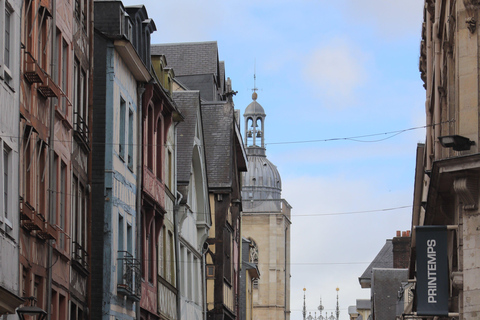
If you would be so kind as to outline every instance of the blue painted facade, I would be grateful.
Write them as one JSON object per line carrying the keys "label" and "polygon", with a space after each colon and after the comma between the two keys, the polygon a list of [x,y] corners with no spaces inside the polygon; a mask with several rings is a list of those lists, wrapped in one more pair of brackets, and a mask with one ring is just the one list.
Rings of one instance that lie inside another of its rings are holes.
{"label": "blue painted facade", "polygon": [[[139,215],[141,174],[138,170],[141,157],[141,119],[143,87],[151,78],[148,67],[150,63],[139,52],[135,45],[149,41],[149,33],[155,30],[153,22],[137,21],[132,18],[119,0],[106,2],[95,2],[95,21],[100,21],[96,25],[95,41],[94,110],[93,180],[92,189],[92,319],[139,319],[139,303],[142,295],[141,291],[142,275],[141,271],[139,239],[140,235],[140,219]],[[136,35],[145,36],[143,40],[135,39]],[[145,7],[141,6],[133,9],[145,11]]]}

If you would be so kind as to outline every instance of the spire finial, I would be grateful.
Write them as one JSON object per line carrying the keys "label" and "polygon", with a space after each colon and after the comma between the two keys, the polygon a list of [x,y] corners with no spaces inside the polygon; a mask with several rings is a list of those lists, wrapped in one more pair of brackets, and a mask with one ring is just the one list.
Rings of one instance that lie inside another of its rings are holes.
{"label": "spire finial", "polygon": [[254,66],[254,86],[252,90],[253,91],[252,96],[252,100],[256,100],[258,96],[259,95],[255,92],[259,90],[258,89],[256,86],[256,61],[255,59]]}
{"label": "spire finial", "polygon": [[304,301],[302,315],[303,313],[303,320],[306,320],[306,309],[305,294],[306,288],[303,288],[304,294]]}
{"label": "spire finial", "polygon": [[339,306],[338,293],[340,289],[337,287],[336,289],[337,293],[337,297],[336,312],[336,320],[339,320],[339,316],[340,312]]}

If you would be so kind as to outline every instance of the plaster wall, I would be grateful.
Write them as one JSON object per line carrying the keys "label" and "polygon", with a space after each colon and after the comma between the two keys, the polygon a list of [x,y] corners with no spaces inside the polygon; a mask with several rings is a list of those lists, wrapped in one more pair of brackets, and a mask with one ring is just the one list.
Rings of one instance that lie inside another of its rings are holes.
{"label": "plaster wall", "polygon": [[[118,251],[129,251],[134,255],[136,244],[136,182],[137,122],[137,82],[120,56],[113,46],[109,46],[107,50],[106,120],[105,173],[105,206],[104,269],[104,289],[103,298],[107,305],[104,310],[110,310],[104,319],[108,319],[114,315],[121,319],[131,319],[135,317],[135,309],[133,301],[124,296],[117,293],[117,281],[120,270]],[[129,109],[133,112],[133,135],[132,143],[135,143],[133,148],[133,166],[128,166],[126,156],[120,158],[119,145],[121,133],[125,135],[126,149],[124,155],[128,155],[128,123]],[[126,103],[124,132],[120,132],[120,101],[121,97]],[[127,238],[127,226],[131,228],[132,232],[131,240]],[[119,242],[122,238],[123,233],[123,243]]]}
{"label": "plaster wall", "polygon": [[[20,120],[19,115],[20,67],[20,40],[21,36],[20,23],[21,8],[23,1],[15,0],[9,2],[11,9],[10,20],[11,24],[10,35],[10,60],[9,71],[12,78],[9,82],[4,75],[6,71],[4,61],[4,35],[0,40],[0,46],[3,50],[0,54],[0,99],[1,103],[0,112],[0,191],[2,195],[0,202],[0,286],[11,293],[21,297],[19,286],[19,245],[20,241],[19,224],[20,220],[18,203],[19,195],[19,142],[17,138],[20,134],[19,129]],[[3,196],[5,184],[4,168],[8,173],[7,188],[8,195],[6,203]],[[0,18],[1,28],[2,32],[5,14],[5,0],[0,5],[0,9],[3,13]],[[4,161],[4,150],[9,151],[6,165]],[[16,306],[10,305],[13,310]],[[7,216],[4,215],[7,210]]]}

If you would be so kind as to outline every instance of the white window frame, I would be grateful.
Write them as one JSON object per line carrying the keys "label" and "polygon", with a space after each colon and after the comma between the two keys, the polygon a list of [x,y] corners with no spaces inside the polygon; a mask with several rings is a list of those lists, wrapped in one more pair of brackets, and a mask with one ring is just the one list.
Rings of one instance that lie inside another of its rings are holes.
{"label": "white window frame", "polygon": [[[13,230],[13,223],[11,219],[12,214],[12,201],[8,201],[8,192],[7,195],[7,201],[5,204],[5,190],[13,190],[12,181],[12,176],[8,174],[9,173],[13,172],[12,167],[12,150],[4,141],[0,140],[0,147],[2,151],[2,155],[0,161],[1,174],[0,181],[1,194],[2,194],[0,201],[1,215],[0,223],[4,223],[6,232]],[[7,178],[5,178],[5,172],[7,174]],[[8,217],[4,214],[8,212]],[[5,184],[8,187],[5,189]],[[7,179],[6,184],[5,183],[5,179]],[[5,160],[8,162],[5,164]]]}
{"label": "white window frame", "polygon": [[[14,52],[11,51],[15,49],[12,42],[15,37],[14,30],[15,32],[14,23],[15,17],[13,7],[5,0],[0,0],[0,32],[1,36],[0,43],[1,47],[0,58],[0,78],[3,79],[10,88],[14,88],[13,87],[14,76],[11,69],[12,60],[14,56]],[[9,24],[8,28],[9,32],[8,47],[9,49],[8,66],[6,62],[7,59],[5,55],[6,43],[6,35],[7,27],[6,22],[7,11],[9,15]]]}

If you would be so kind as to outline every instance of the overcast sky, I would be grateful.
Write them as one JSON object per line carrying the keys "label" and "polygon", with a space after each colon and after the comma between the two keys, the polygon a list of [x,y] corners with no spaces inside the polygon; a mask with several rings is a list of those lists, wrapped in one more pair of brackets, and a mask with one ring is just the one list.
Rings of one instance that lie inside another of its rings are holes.
{"label": "overcast sky", "polygon": [[[334,311],[336,290],[339,286],[340,320],[348,320],[347,308],[359,298],[369,299],[369,290],[360,288],[358,278],[383,246],[386,239],[394,237],[397,230],[410,230],[416,143],[424,142],[424,128],[414,129],[425,125],[424,108],[424,91],[418,70],[423,0],[338,0],[334,1],[314,0],[127,0],[124,5],[144,4],[157,29],[152,38],[152,43],[218,41],[220,60],[225,60],[226,72],[236,90],[235,105],[242,115],[251,98],[255,64],[259,101],[267,113],[265,135],[268,157],[278,168],[282,177],[282,195],[292,206],[291,260],[292,264],[291,291],[291,320],[302,320],[303,288],[307,289],[307,309],[314,314],[321,298],[328,313]],[[390,133],[405,130],[398,134]]]}

